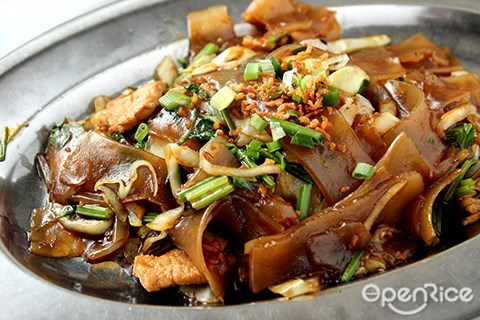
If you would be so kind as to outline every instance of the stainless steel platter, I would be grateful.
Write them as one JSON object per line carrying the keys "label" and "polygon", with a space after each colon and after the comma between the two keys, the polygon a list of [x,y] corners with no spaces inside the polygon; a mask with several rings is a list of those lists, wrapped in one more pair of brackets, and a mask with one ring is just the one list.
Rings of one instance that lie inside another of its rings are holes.
{"label": "stainless steel platter", "polygon": [[[480,239],[476,237],[436,255],[393,271],[325,291],[312,298],[295,301],[271,301],[223,307],[198,307],[192,308],[151,305],[151,300],[133,279],[120,270],[109,270],[92,267],[79,260],[55,260],[42,258],[28,254],[26,236],[31,210],[45,203],[45,192],[33,166],[35,155],[43,150],[50,126],[66,116],[78,118],[85,114],[91,97],[101,94],[112,94],[151,76],[160,58],[167,53],[179,55],[186,51],[186,41],[169,44],[186,37],[185,14],[191,11],[217,4],[215,0],[199,1],[175,0],[169,1],[123,0],[83,16],[45,34],[0,60],[0,125],[28,124],[8,147],[7,160],[0,164],[0,288],[1,319],[81,319],[87,318],[120,319],[302,319],[337,318],[380,319],[406,317],[380,301],[368,302],[361,295],[366,285],[376,285],[381,289],[418,288],[430,283],[439,289],[468,287],[472,289],[473,301],[444,302],[418,296],[416,301],[392,302],[397,310],[410,311],[420,310],[408,318],[436,319],[471,318],[480,314]],[[398,41],[415,32],[422,32],[436,43],[450,48],[469,70],[480,73],[480,2],[476,0],[446,1],[349,1],[305,1],[317,5],[335,6],[345,37],[386,33]],[[236,22],[241,23],[241,13],[249,1],[225,1]]]}

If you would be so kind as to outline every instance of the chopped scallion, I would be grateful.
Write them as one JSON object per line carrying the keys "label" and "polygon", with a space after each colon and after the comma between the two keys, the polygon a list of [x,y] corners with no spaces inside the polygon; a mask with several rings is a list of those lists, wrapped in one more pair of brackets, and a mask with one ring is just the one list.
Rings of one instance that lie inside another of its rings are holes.
{"label": "chopped scallion", "polygon": [[261,65],[261,71],[265,73],[275,73],[275,69],[273,65],[271,60],[267,59],[263,60],[259,60],[259,64]]}
{"label": "chopped scallion", "polygon": [[191,135],[195,128],[197,119],[198,112],[197,109],[194,109],[191,116],[190,122],[190,126],[187,131],[183,134],[177,142],[178,145],[181,145],[187,141],[190,135]]}
{"label": "chopped scallion", "polygon": [[297,145],[305,147],[312,148],[323,145],[323,135],[319,132],[291,122],[274,118],[270,118],[271,123],[278,122],[286,134],[292,137],[291,144]]}
{"label": "chopped scallion", "polygon": [[216,179],[210,180],[197,187],[192,190],[185,190],[187,191],[185,195],[186,200],[190,202],[195,209],[200,209],[194,205],[194,202],[201,201],[201,199],[208,197],[208,195],[212,194],[218,190],[230,185],[231,185],[227,176],[220,176]]}
{"label": "chopped scallion", "polygon": [[184,190],[183,190],[177,194],[177,197],[180,202],[184,202],[187,201],[186,195],[189,193],[193,192],[195,190],[200,188],[204,188],[204,185],[211,183],[211,181],[213,181],[217,180],[222,177],[217,176],[214,176],[207,178]]}
{"label": "chopped scallion", "polygon": [[351,280],[351,279],[354,275],[360,265],[361,259],[364,255],[364,251],[362,250],[354,253],[351,260],[347,266],[341,278],[341,283],[345,283]]}
{"label": "chopped scallion", "polygon": [[309,216],[310,205],[313,187],[311,184],[303,184],[300,188],[297,200],[296,210],[300,211],[300,213],[299,220],[303,220]]}
{"label": "chopped scallion", "polygon": [[273,152],[277,151],[281,149],[281,146],[278,140],[273,140],[275,141],[268,142],[266,145],[269,152]]}
{"label": "chopped scallion", "polygon": [[60,219],[69,216],[73,215],[75,212],[75,208],[69,205],[63,208],[63,212],[56,216],[57,219]]}
{"label": "chopped scallion", "polygon": [[467,172],[472,165],[474,163],[470,160],[468,159],[463,162],[463,163],[460,168],[462,170],[460,174],[452,183],[448,189],[444,197],[444,200],[448,202],[448,201],[452,200],[456,192],[456,191],[464,177]]}
{"label": "chopped scallion", "polygon": [[201,59],[205,56],[208,56],[214,54],[216,54],[219,50],[219,46],[213,43],[208,43],[208,44],[204,46],[200,52],[194,58],[192,63],[199,62],[197,61]]}
{"label": "chopped scallion", "polygon": [[474,193],[475,193],[475,187],[476,183],[474,179],[469,178],[461,181],[460,184],[455,193],[457,197],[462,197],[466,196],[471,195]]}
{"label": "chopped scallion", "polygon": [[282,71],[281,66],[279,62],[276,58],[272,57],[271,56],[269,60],[271,61],[271,62],[275,72],[275,76],[279,78],[282,77]]}
{"label": "chopped scallion", "polygon": [[269,39],[268,37],[267,43],[269,44],[273,44],[280,40],[283,37],[289,34],[289,32],[287,31],[284,32],[279,34],[271,37]]}
{"label": "chopped scallion", "polygon": [[267,127],[268,123],[257,114],[253,114],[253,115],[250,120],[249,123],[251,125],[256,129],[259,131],[262,131]]}
{"label": "chopped scallion", "polygon": [[323,105],[328,106],[335,106],[339,104],[340,103],[339,92],[338,88],[331,86],[328,87],[329,91],[329,92],[322,95],[323,100],[322,98]]}
{"label": "chopped scallion", "polygon": [[235,125],[227,111],[228,110],[221,110],[220,112],[222,116],[223,117],[226,124],[229,129],[229,131],[234,131],[236,129]]}
{"label": "chopped scallion", "polygon": [[259,150],[263,144],[261,141],[256,140],[252,140],[247,146],[246,148],[247,156],[253,159],[254,160],[258,160],[259,156]]}
{"label": "chopped scallion", "polygon": [[[236,153],[241,162],[249,168],[253,168],[257,166],[257,165],[252,159],[247,156],[246,152],[240,149],[238,149]],[[260,178],[265,185],[269,188],[274,188],[275,184],[274,180],[270,177],[266,175],[262,175],[264,176],[260,176]]]}
{"label": "chopped scallion", "polygon": [[76,213],[83,216],[91,218],[103,220],[107,220],[113,217],[114,213],[110,208],[98,206],[98,205],[87,204],[83,205],[84,206],[78,205],[76,208]]}
{"label": "chopped scallion", "polygon": [[302,90],[306,90],[307,89],[307,85],[313,78],[313,76],[311,75],[306,75],[301,79],[300,86]]}
{"label": "chopped scallion", "polygon": [[258,79],[261,72],[262,72],[262,68],[260,63],[253,63],[253,62],[247,64],[244,71],[244,80],[247,81],[253,81]]}
{"label": "chopped scallion", "polygon": [[195,201],[191,202],[192,207],[197,210],[201,209],[222,198],[226,196],[235,190],[235,188],[232,184],[228,184],[224,186],[217,189],[212,192],[209,193]]}
{"label": "chopped scallion", "polygon": [[142,218],[143,225],[144,224],[146,224],[152,222],[158,214],[159,213],[153,212],[147,212]]}
{"label": "chopped scallion", "polygon": [[142,142],[147,136],[149,132],[149,129],[146,123],[140,123],[140,124],[137,129],[134,136],[137,142]]}
{"label": "chopped scallion", "polygon": [[370,179],[374,174],[376,170],[375,167],[367,163],[359,162],[356,166],[352,173],[352,176],[357,179]]}
{"label": "chopped scallion", "polygon": [[308,48],[305,46],[301,46],[292,50],[292,54],[297,54],[306,50]]}
{"label": "chopped scallion", "polygon": [[183,93],[179,92],[169,92],[161,97],[159,100],[161,106],[165,108],[166,110],[171,111],[177,108],[181,107],[185,107],[190,105],[192,101],[190,97],[189,97]]}
{"label": "chopped scallion", "polygon": [[297,94],[293,94],[292,96],[292,100],[296,103],[298,104],[303,102],[303,98],[299,95]]}
{"label": "chopped scallion", "polygon": [[0,146],[0,162],[2,162],[5,160],[7,147],[8,141],[8,130],[7,126],[5,126],[1,129]]}
{"label": "chopped scallion", "polygon": [[466,149],[472,144],[476,137],[476,133],[475,129],[472,124],[468,123],[458,123],[449,128],[446,132],[446,139],[456,139],[456,144],[459,149]]}
{"label": "chopped scallion", "polygon": [[235,97],[235,92],[227,86],[225,86],[222,88],[211,97],[210,104],[215,108],[220,111],[225,109],[230,106],[230,104],[234,101]]}

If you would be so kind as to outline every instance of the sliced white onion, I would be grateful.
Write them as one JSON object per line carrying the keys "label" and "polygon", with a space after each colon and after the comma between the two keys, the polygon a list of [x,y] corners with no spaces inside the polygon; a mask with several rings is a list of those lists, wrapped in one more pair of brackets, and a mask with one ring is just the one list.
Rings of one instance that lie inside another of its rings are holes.
{"label": "sliced white onion", "polygon": [[334,56],[327,59],[323,61],[323,64],[324,68],[332,70],[337,70],[344,67],[348,64],[349,60],[349,56],[346,54],[342,54],[340,55]]}
{"label": "sliced white onion", "polygon": [[146,224],[147,227],[153,230],[160,231],[165,231],[173,227],[175,224],[178,218],[183,214],[184,210],[184,206],[182,204],[180,207],[166,211],[166,212],[160,214],[154,218],[152,222]]}
{"label": "sliced white onion", "polygon": [[64,217],[57,220],[62,224],[62,226],[66,229],[70,231],[91,235],[97,236],[99,235],[103,235],[106,231],[110,229],[113,223],[114,219],[103,220],[87,219],[78,218],[76,219],[71,219],[68,217]]}
{"label": "sliced white onion", "polygon": [[168,234],[164,231],[163,230],[160,234],[160,235],[149,237],[146,239],[145,240],[141,249],[141,252],[144,253],[148,251],[152,245],[161,240],[167,237]]}
{"label": "sliced white onion", "polygon": [[456,123],[462,121],[470,115],[474,114],[478,111],[475,105],[469,104],[464,104],[447,112],[442,115],[437,125],[437,132],[440,136],[444,136],[447,129]]}
{"label": "sliced white onion", "polygon": [[315,278],[303,279],[295,279],[287,281],[281,284],[268,287],[272,292],[283,295],[285,297],[291,298],[302,295],[312,293],[318,292],[321,288],[319,283],[318,278],[314,277]]}
{"label": "sliced white onion", "polygon": [[128,195],[133,184],[138,178],[138,174],[137,170],[141,167],[147,167],[152,175],[152,179],[154,184],[154,192],[153,196],[156,197],[158,190],[158,181],[155,169],[153,168],[152,164],[147,161],[143,160],[136,160],[132,165],[130,171],[130,176],[128,181],[126,184],[123,180],[115,179],[108,179],[98,180],[95,185],[94,188],[95,191],[98,191],[98,187],[103,185],[114,184],[118,184],[118,195],[121,200],[125,199]]}
{"label": "sliced white onion", "polygon": [[168,145],[171,151],[172,155],[177,161],[180,165],[188,167],[198,167],[199,161],[199,156],[198,152],[195,151],[186,146],[180,146],[174,143]]}
{"label": "sliced white onion", "polygon": [[387,132],[394,127],[400,122],[400,120],[389,112],[384,112],[377,115],[373,120],[373,125],[378,133],[381,135],[385,134]]}
{"label": "sliced white onion", "polygon": [[327,51],[327,45],[319,39],[307,39],[300,41],[300,43],[303,47],[304,46],[308,44],[312,45],[314,47],[324,51]]}
{"label": "sliced white onion", "polygon": [[172,146],[177,144],[168,144],[165,148],[165,158],[170,185],[172,193],[177,198],[177,191],[181,186],[181,176],[180,167],[176,159],[173,155]]}
{"label": "sliced white onion", "polygon": [[337,40],[333,41],[329,41],[327,45],[328,51],[336,53],[349,53],[360,49],[372,47],[378,47],[387,45],[391,42],[391,38],[387,35],[375,35],[366,37],[358,38],[350,38]]}
{"label": "sliced white onion", "polygon": [[204,151],[208,146],[208,142],[200,151],[200,160],[199,167],[208,174],[215,176],[226,175],[226,176],[244,178],[250,178],[259,176],[264,175],[273,174],[277,174],[281,172],[281,167],[276,164],[266,164],[267,162],[259,166],[252,168],[245,168],[245,169],[222,166],[213,164],[206,159],[204,155]]}

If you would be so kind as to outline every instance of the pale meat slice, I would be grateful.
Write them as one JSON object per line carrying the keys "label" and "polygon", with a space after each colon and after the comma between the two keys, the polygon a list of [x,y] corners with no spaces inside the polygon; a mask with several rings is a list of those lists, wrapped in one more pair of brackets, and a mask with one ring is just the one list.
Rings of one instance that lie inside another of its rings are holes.
{"label": "pale meat slice", "polygon": [[111,100],[107,103],[106,108],[94,114],[90,120],[94,128],[98,131],[107,131],[111,134],[118,133],[122,133],[133,128],[151,115],[159,104],[159,99],[166,90],[166,84],[160,81],[148,82],[143,84],[136,90],[123,94],[116,98]]}
{"label": "pale meat slice", "polygon": [[178,249],[174,249],[161,256],[144,255],[136,256],[133,267],[133,275],[139,278],[141,284],[148,292],[152,292],[177,285],[184,285],[203,284],[208,282],[203,275],[184,252]]}

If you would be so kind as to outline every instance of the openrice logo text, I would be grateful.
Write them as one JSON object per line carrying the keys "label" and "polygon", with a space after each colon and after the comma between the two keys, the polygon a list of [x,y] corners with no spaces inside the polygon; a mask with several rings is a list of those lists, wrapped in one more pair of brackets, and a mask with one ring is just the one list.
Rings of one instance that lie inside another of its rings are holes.
{"label": "openrice logo text", "polygon": [[439,303],[467,303],[473,300],[474,297],[472,288],[466,287],[458,289],[454,287],[447,287],[439,286],[433,283],[425,283],[423,286],[412,289],[405,287],[396,289],[388,287],[382,289],[375,284],[368,284],[363,287],[362,292],[362,298],[366,301],[372,303],[379,303],[381,307],[387,307],[394,312],[401,315],[414,315],[419,313],[426,308],[428,304]]}

